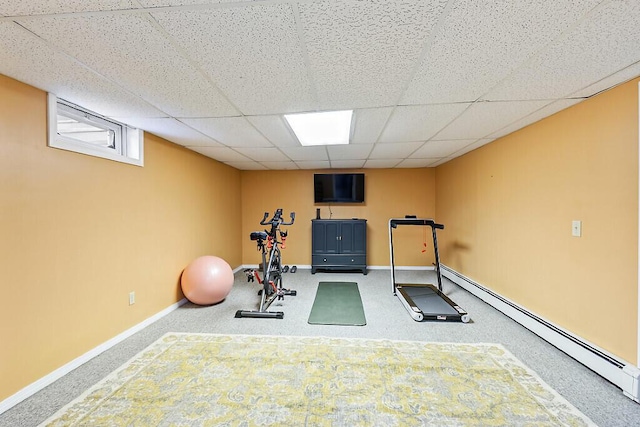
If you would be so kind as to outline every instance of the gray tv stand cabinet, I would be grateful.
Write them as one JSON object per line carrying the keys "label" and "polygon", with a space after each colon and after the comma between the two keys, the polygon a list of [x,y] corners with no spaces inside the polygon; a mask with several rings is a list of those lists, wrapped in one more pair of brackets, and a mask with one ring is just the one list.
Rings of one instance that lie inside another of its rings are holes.
{"label": "gray tv stand cabinet", "polygon": [[315,274],[317,270],[335,270],[339,271],[360,270],[363,274],[367,275],[366,260],[366,220],[362,219],[317,219],[312,221],[312,262],[311,273]]}

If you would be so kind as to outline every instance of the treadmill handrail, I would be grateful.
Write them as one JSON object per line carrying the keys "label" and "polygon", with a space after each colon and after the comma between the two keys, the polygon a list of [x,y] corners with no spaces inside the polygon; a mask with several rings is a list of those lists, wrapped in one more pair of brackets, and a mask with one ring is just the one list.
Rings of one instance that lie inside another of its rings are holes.
{"label": "treadmill handrail", "polygon": [[389,221],[389,233],[390,255],[390,262],[391,278],[393,294],[396,294],[395,268],[393,242],[393,234],[392,230],[399,225],[409,225],[430,226],[432,230],[432,236],[435,260],[436,276],[438,284],[438,289],[442,292],[442,278],[441,274],[439,254],[436,229],[444,229],[444,225],[437,223],[432,219],[414,218],[406,218],[391,218]]}
{"label": "treadmill handrail", "polygon": [[444,229],[444,225],[437,223],[432,219],[408,218],[396,218],[394,219],[390,219],[390,226],[396,229],[398,225],[415,225],[430,226],[437,229]]}

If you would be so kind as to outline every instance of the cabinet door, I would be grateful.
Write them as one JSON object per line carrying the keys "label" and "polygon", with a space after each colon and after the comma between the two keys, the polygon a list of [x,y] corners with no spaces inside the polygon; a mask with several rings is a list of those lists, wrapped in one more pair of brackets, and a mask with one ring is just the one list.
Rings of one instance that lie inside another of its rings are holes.
{"label": "cabinet door", "polygon": [[339,243],[339,223],[336,221],[316,221],[318,220],[312,222],[312,252],[315,254],[333,254],[338,253]]}
{"label": "cabinet door", "polygon": [[341,249],[341,253],[348,254],[353,253],[354,243],[354,223],[345,221],[341,223],[340,236]]}
{"label": "cabinet door", "polygon": [[326,229],[325,224],[317,221],[312,221],[312,253],[316,254],[316,253],[320,254],[325,253],[326,249]]}
{"label": "cabinet door", "polygon": [[335,221],[330,221],[325,224],[325,254],[332,254],[339,253],[340,243],[340,226],[339,222]]}
{"label": "cabinet door", "polygon": [[346,221],[341,223],[341,237],[340,241],[341,245],[341,253],[348,254],[366,254],[366,222],[362,221]]}
{"label": "cabinet door", "polygon": [[359,221],[353,224],[353,254],[366,254],[366,221]]}

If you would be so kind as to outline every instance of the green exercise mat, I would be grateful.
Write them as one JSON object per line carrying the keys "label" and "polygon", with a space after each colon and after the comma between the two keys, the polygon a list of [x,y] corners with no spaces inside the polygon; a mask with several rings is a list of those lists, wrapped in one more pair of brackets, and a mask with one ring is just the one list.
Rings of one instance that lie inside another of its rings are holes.
{"label": "green exercise mat", "polygon": [[308,321],[309,324],[340,325],[348,325],[361,326],[366,325],[366,320],[360,294],[358,288],[358,284],[354,282],[320,282],[317,291]]}

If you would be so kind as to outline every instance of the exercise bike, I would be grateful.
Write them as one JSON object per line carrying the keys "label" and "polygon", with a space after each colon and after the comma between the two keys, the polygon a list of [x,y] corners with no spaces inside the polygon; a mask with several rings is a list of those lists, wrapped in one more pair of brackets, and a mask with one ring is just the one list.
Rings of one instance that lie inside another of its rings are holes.
{"label": "exercise bike", "polygon": [[290,222],[284,222],[281,207],[275,211],[272,218],[268,220],[269,212],[265,212],[260,224],[265,226],[270,224],[270,230],[255,231],[250,234],[251,241],[255,241],[262,257],[262,279],[257,271],[254,272],[255,277],[262,288],[259,292],[260,302],[258,310],[237,310],[235,318],[249,317],[254,318],[272,318],[283,319],[284,313],[280,311],[267,311],[271,304],[276,300],[282,300],[286,296],[295,296],[297,291],[283,288],[282,283],[282,275],[283,271],[281,259],[281,249],[284,249],[288,232],[280,229],[282,225],[292,225],[295,220],[295,212],[290,212]]}

